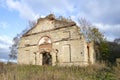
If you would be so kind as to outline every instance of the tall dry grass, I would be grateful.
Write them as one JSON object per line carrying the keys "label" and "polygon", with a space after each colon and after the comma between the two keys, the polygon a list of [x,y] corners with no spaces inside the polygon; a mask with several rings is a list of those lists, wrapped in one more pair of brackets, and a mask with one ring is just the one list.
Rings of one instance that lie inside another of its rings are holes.
{"label": "tall dry grass", "polygon": [[27,65],[18,65],[12,64],[14,65],[8,64],[0,64],[0,80],[120,80],[120,67],[116,67],[112,68],[108,67],[103,64],[98,64],[90,66],[84,67],[75,66],[67,67],[49,66],[43,66]]}

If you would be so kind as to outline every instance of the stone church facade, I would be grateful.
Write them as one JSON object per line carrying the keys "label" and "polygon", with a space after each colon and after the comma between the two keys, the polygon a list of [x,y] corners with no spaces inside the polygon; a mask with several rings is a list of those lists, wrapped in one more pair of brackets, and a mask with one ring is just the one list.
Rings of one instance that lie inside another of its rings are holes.
{"label": "stone church facade", "polygon": [[37,22],[37,24],[24,34],[23,35],[20,40],[18,50],[18,64],[25,64],[42,65],[50,65],[55,66],[53,65],[68,66],[74,65],[81,66],[85,66],[96,63],[95,62],[95,57],[94,44],[92,43],[87,43],[84,38],[80,31],[80,27],[77,26],[75,22],[68,20],[62,19],[64,20],[56,19],[54,15],[50,14],[44,18],[39,18]]}

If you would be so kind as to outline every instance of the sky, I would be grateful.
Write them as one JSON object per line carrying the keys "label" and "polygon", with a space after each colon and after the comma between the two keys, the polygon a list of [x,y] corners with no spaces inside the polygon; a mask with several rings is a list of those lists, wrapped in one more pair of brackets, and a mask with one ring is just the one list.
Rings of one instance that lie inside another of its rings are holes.
{"label": "sky", "polygon": [[120,38],[120,0],[0,0],[0,61],[7,61],[9,57],[8,56],[10,53],[9,47],[11,46],[13,42],[12,41],[13,37],[14,37],[18,34],[19,34],[25,29],[29,27],[28,24],[29,21],[33,21],[40,17],[46,16],[51,13],[53,13],[57,16],[63,16],[67,18],[70,17],[76,22],[81,18],[85,18],[86,19],[96,26],[104,34],[107,39],[107,40],[112,41],[117,38]]}

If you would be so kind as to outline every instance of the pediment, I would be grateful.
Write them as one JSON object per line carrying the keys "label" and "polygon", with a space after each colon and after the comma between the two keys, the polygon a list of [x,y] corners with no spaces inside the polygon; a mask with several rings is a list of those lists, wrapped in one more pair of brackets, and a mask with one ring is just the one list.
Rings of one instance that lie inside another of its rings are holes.
{"label": "pediment", "polygon": [[36,25],[26,32],[23,36],[29,35],[32,34],[36,34],[37,33],[46,31],[55,29],[65,27],[69,27],[75,25],[76,25],[76,23],[72,21],[64,20],[62,20],[56,19],[54,15],[51,14],[49,15],[44,18],[39,18]]}
{"label": "pediment", "polygon": [[36,33],[41,32],[55,28],[54,27],[54,20],[52,20],[44,18],[45,19],[40,19],[34,27],[33,27],[26,33],[23,35],[27,35]]}

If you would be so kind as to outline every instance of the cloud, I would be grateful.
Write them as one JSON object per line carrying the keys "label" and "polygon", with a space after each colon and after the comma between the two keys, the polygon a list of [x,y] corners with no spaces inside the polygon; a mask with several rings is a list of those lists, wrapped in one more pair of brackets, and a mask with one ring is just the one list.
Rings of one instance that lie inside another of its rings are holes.
{"label": "cloud", "polygon": [[10,37],[3,35],[1,36],[0,37],[0,44],[4,44],[1,46],[6,45],[6,47],[12,44],[12,41]]}
{"label": "cloud", "polygon": [[98,28],[103,32],[105,32],[106,36],[107,36],[112,39],[118,37],[120,37],[119,35],[120,29],[119,27],[120,23],[120,15],[119,17],[120,11],[120,4],[119,6],[120,0],[74,0],[76,1],[68,0],[58,0],[60,1],[52,0],[7,0],[6,3],[9,9],[18,11],[20,15],[21,16],[26,19],[31,20],[35,19],[33,18],[38,18],[39,14],[41,16],[45,16],[49,14],[50,13],[54,13],[58,16],[61,15],[66,17],[71,16],[71,18],[77,21],[78,18],[82,17],[86,18],[93,23],[97,24]]}
{"label": "cloud", "polygon": [[80,5],[76,5],[78,10],[81,10],[77,12],[79,13],[78,14],[82,13],[84,15],[88,18],[92,20],[94,21],[92,22],[100,22],[108,24],[119,24],[120,22],[120,15],[119,17],[120,11],[120,4],[119,6],[120,0],[84,0],[86,1],[81,0],[83,1]]}
{"label": "cloud", "polygon": [[11,62],[13,62],[17,63],[17,60],[11,60],[13,59],[10,60],[9,60],[10,48],[9,50],[9,48],[12,44],[12,39],[10,37],[3,35],[4,36],[0,36],[0,61],[4,62],[8,62],[8,59],[10,63]]}
{"label": "cloud", "polygon": [[0,59],[4,59],[8,60],[9,58],[9,53],[11,52],[7,51],[2,51],[4,50],[2,49],[0,49],[1,50],[3,50],[1,51],[0,52]]}
{"label": "cloud", "polygon": [[22,2],[24,1],[16,0],[7,0],[6,3],[9,9],[10,7],[11,10],[15,10],[19,12],[20,16],[22,16],[22,17],[27,19],[30,20],[34,19],[35,18],[37,14],[35,13],[34,12],[27,4],[27,3]]}
{"label": "cloud", "polygon": [[7,63],[9,61],[5,59],[0,59],[0,63],[1,62]]}
{"label": "cloud", "polygon": [[107,40],[112,41],[116,38],[120,38],[120,24],[112,25],[100,23],[94,23],[95,26],[100,29],[100,31],[104,33],[107,38]]}
{"label": "cloud", "polygon": [[4,7],[5,3],[5,0],[0,0],[0,7]]}
{"label": "cloud", "polygon": [[62,13],[67,14],[65,13],[70,12],[74,11],[74,7],[70,1],[68,0],[58,0],[60,1],[53,0],[55,1],[51,0],[35,0],[37,1],[29,0],[24,0],[24,2],[29,4],[29,5],[33,7],[31,8],[35,11],[41,13],[39,12],[46,13],[47,11],[47,14],[51,12],[59,14]]}
{"label": "cloud", "polygon": [[68,0],[62,0],[58,1],[54,0],[56,1],[50,0],[34,0],[36,1],[32,0],[7,0],[6,3],[9,9],[18,11],[21,17],[22,15],[22,17],[27,19],[29,20],[33,19],[37,17],[38,19],[38,15],[44,16],[50,13],[53,13],[61,15],[69,15],[66,13],[72,13],[74,11],[74,7],[70,1]]}
{"label": "cloud", "polygon": [[[58,0],[60,1],[53,0],[55,1],[51,0],[34,0],[36,1],[32,0],[7,0],[6,2],[8,7],[11,9],[18,11],[21,16],[28,19],[29,20],[30,18],[30,20],[35,18],[35,17],[39,15],[44,16],[50,13],[54,13],[58,15],[68,16],[72,16],[73,15],[77,17],[78,18],[80,16],[85,17],[89,19],[94,22],[100,22],[110,24],[119,24],[120,22],[120,18],[119,13],[120,15],[120,10],[119,6],[120,0],[98,0],[100,1],[96,0],[78,0],[74,1],[66,0]],[[75,15],[80,15],[78,16]]]}
{"label": "cloud", "polygon": [[11,37],[10,39],[8,36],[0,36],[0,60],[1,58],[4,59],[8,59],[10,57],[8,56],[10,53],[9,47],[10,47],[12,43]]}
{"label": "cloud", "polygon": [[[4,59],[0,59],[0,63],[1,62],[7,63],[8,62],[8,60]],[[9,61],[10,62],[17,63],[17,60],[9,60]]]}

